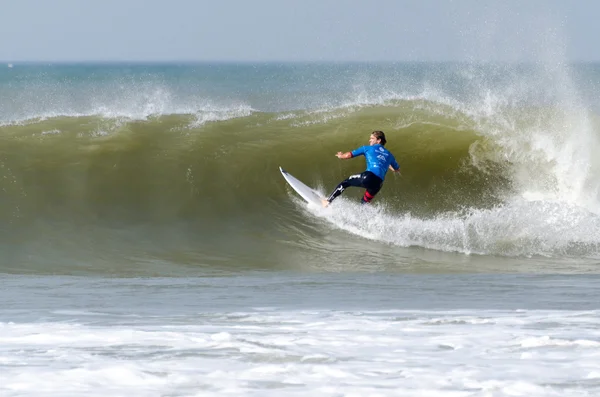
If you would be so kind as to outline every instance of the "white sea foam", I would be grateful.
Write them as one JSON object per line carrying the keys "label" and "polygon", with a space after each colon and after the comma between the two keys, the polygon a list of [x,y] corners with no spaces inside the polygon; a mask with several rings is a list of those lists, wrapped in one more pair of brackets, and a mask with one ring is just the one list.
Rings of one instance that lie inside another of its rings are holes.
{"label": "white sea foam", "polygon": [[561,202],[515,200],[491,209],[473,209],[460,213],[444,213],[431,218],[421,218],[406,214],[398,214],[388,210],[382,205],[373,204],[368,206],[363,206],[348,199],[338,198],[329,209],[312,209],[313,213],[325,218],[338,228],[369,239],[405,247],[416,246],[444,251],[471,254],[514,256],[542,256],[553,257],[557,256],[596,257],[600,256],[600,216],[577,206],[568,206]]}
{"label": "white sea foam", "polygon": [[[88,323],[58,322],[0,323],[0,390],[4,396],[31,395],[166,395],[222,395],[226,393],[269,396],[292,395],[414,395],[459,396],[492,394],[498,396],[593,396],[598,387],[593,381],[600,372],[599,313],[595,311],[456,311],[446,312],[424,311],[268,311],[217,313],[209,316],[162,319],[159,325],[133,319],[127,325],[111,324],[110,316]],[[548,329],[541,325],[549,316],[557,324]]]}

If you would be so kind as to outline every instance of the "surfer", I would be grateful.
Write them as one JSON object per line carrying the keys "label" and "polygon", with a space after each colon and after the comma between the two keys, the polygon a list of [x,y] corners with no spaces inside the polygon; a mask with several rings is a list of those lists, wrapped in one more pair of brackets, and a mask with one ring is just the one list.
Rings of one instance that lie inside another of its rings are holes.
{"label": "surfer", "polygon": [[323,207],[327,206],[340,195],[350,186],[361,187],[366,190],[361,201],[361,204],[370,203],[381,188],[388,169],[394,172],[399,172],[399,166],[392,153],[385,148],[386,140],[384,132],[380,131],[373,131],[370,136],[369,141],[369,145],[360,147],[350,152],[339,152],[335,155],[340,159],[349,159],[360,155],[364,155],[366,159],[366,171],[359,174],[352,175],[343,181],[335,188],[327,199],[322,199]]}

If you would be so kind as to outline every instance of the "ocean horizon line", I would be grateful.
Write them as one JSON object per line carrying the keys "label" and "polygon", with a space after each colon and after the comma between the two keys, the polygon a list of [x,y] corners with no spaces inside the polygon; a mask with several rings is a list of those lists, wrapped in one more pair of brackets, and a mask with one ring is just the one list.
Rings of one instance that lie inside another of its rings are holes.
{"label": "ocean horizon line", "polygon": [[[41,59],[39,60],[14,60],[2,59],[0,63],[14,66],[23,65],[42,65],[46,64],[55,65],[183,65],[181,66],[218,64],[235,65],[336,65],[342,64],[367,65],[409,65],[422,64],[459,65],[463,64],[468,65],[496,65],[519,66],[534,65],[542,63],[546,64],[549,62],[527,61],[493,61],[471,60],[279,60],[275,59],[265,60],[243,60],[219,59],[203,60],[183,59],[179,60],[175,59],[165,60],[130,60],[126,59],[120,60],[116,59],[62,60]],[[600,64],[600,60],[575,60],[566,62],[567,65],[596,65]]]}

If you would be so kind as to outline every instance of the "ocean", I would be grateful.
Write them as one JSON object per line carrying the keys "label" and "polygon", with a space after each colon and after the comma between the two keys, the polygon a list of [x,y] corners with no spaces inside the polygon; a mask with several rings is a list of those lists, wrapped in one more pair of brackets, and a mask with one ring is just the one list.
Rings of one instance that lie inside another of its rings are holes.
{"label": "ocean", "polygon": [[[416,63],[19,63],[0,65],[0,396],[205,396],[220,395],[279,396],[597,396],[600,392],[600,112],[600,64],[535,63],[520,64]],[[333,154],[367,144],[371,131],[383,129],[402,174],[390,173],[372,205],[360,205],[361,189],[350,188],[327,209],[309,207],[282,179],[279,165],[326,196],[345,177],[364,170],[364,159],[338,160]]]}

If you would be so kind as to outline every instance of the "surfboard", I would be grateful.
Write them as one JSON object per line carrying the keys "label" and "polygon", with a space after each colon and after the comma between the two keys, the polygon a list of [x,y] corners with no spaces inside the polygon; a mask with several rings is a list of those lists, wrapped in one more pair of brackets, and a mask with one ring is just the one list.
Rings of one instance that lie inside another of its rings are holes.
{"label": "surfboard", "polygon": [[290,174],[281,167],[279,168],[283,176],[290,186],[307,202],[318,206],[322,206],[322,200],[325,200],[320,195],[320,194]]}

